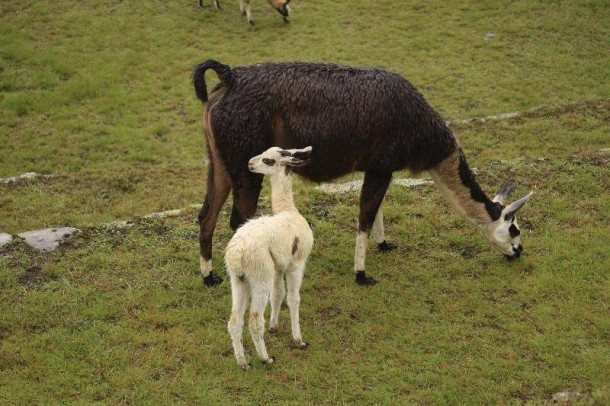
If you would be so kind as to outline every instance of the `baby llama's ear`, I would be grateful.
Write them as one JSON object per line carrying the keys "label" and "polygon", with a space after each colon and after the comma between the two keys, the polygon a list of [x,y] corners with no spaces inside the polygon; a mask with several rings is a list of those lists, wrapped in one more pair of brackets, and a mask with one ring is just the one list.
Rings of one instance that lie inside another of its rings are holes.
{"label": "baby llama's ear", "polygon": [[309,159],[302,159],[296,158],[293,156],[285,156],[287,157],[282,157],[280,161],[280,165],[284,166],[295,167],[299,167],[304,166],[310,163],[312,161]]}
{"label": "baby llama's ear", "polygon": [[286,150],[294,157],[303,160],[308,159],[313,148],[310,146],[300,149],[294,149]]}

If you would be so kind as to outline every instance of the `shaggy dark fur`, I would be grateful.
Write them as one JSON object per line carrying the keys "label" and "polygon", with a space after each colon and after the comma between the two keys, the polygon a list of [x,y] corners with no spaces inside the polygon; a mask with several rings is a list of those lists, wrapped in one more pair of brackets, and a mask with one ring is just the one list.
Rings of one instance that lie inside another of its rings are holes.
{"label": "shaggy dark fur", "polygon": [[379,69],[303,63],[263,64],[231,69],[215,61],[209,61],[196,67],[193,74],[193,80],[198,98],[205,102],[207,97],[203,71],[210,68],[217,72],[221,81],[219,86],[228,88],[221,100],[216,104],[212,117],[212,124],[218,150],[228,170],[243,171],[245,163],[254,155],[273,145],[285,148],[292,148],[313,145],[312,164],[294,171],[314,181],[326,181],[354,171],[368,171],[385,174],[406,168],[419,172],[433,167],[455,150],[456,144],[450,129],[413,86],[398,75]]}
{"label": "shaggy dark fur", "polygon": [[[263,176],[248,171],[247,163],[250,158],[274,145],[283,148],[301,148],[311,145],[313,149],[311,155],[312,164],[293,171],[315,182],[330,180],[355,171],[365,172],[365,178],[360,201],[359,228],[368,232],[371,228],[394,171],[407,168],[416,173],[432,168],[457,149],[457,143],[451,131],[440,117],[428,104],[414,86],[398,75],[381,69],[371,68],[356,68],[324,64],[302,63],[268,63],[232,69],[211,59],[194,68],[192,78],[197,96],[204,103],[208,98],[204,77],[206,69],[212,69],[218,74],[220,81],[209,96],[215,101],[209,103],[211,129],[208,129],[215,142],[216,150],[208,152],[219,156],[230,178],[234,194],[234,206],[230,223],[235,229],[254,213]],[[202,229],[202,257],[210,259],[211,250],[203,247],[211,246],[210,225],[204,222],[210,208],[205,204],[199,216]]]}

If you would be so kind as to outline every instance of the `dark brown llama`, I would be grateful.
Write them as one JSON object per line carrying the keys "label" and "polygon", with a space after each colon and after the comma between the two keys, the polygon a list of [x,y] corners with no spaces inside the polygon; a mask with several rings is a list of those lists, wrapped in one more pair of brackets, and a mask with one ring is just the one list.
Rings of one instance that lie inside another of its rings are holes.
{"label": "dark brown llama", "polygon": [[[295,169],[295,173],[316,182],[327,181],[355,171],[364,172],[364,181],[361,193],[354,266],[357,284],[369,285],[377,281],[365,275],[365,255],[368,236],[372,228],[380,251],[394,250],[394,245],[385,241],[381,205],[394,171],[407,168],[415,173],[428,171],[439,188],[457,212],[477,226],[490,241],[508,258],[518,257],[522,250],[518,228],[514,214],[530,198],[531,194],[508,206],[503,205],[505,197],[514,189],[514,185],[503,187],[493,200],[489,199],[475,181],[457,141],[445,123],[410,83],[397,74],[374,68],[356,68],[325,64],[299,63],[267,63],[233,69],[212,59],[194,67],[192,78],[197,96],[204,104],[203,124],[210,163],[205,201],[199,214],[201,272],[206,285],[211,286],[223,281],[211,271],[212,238],[219,213],[232,188],[233,206],[230,222],[231,228],[236,229],[255,213],[263,176],[248,171],[248,159],[272,146],[286,149],[313,146],[311,165]],[[204,76],[207,69],[213,69],[221,80],[208,97]]]}

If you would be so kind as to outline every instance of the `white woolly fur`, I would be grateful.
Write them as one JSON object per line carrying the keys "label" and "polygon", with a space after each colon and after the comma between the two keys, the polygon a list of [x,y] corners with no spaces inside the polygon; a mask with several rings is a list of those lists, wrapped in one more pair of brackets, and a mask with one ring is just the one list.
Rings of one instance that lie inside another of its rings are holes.
{"label": "white woolly fur", "polygon": [[285,295],[290,309],[293,341],[298,348],[306,348],[307,344],[302,340],[299,321],[300,289],[306,261],[313,245],[313,234],[305,218],[300,215],[293,202],[292,189],[292,174],[291,167],[302,166],[310,161],[303,158],[309,155],[311,148],[288,150],[273,147],[250,160],[249,167],[250,171],[270,175],[272,194],[272,204],[274,215],[260,217],[249,221],[239,228],[227,246],[225,256],[226,267],[231,281],[233,305],[228,327],[238,365],[245,369],[249,368],[243,348],[243,338],[244,315],[249,299],[251,299],[249,327],[258,355],[263,362],[269,364],[274,363],[274,358],[268,355],[263,338],[265,322],[264,314],[267,303],[271,298],[270,330],[277,329],[279,311]]}

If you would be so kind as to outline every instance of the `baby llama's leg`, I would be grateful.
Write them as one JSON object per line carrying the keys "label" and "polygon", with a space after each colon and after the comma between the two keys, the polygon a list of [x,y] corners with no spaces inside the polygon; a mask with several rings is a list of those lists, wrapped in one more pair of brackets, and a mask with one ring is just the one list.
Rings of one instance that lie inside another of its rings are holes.
{"label": "baby llama's leg", "polygon": [[231,336],[232,343],[236,360],[239,366],[244,369],[248,369],[249,365],[244,354],[243,339],[244,316],[249,297],[248,288],[245,281],[231,274],[232,298],[232,311],[230,319],[228,323],[228,330]]}
{"label": "baby llama's leg", "polygon": [[271,288],[273,284],[273,279],[262,283],[258,283],[254,286],[252,286],[251,293],[252,298],[250,312],[249,329],[259,357],[264,363],[269,364],[274,363],[274,358],[269,356],[266,349],[264,338],[265,323],[264,314],[269,298],[271,292]]}
{"label": "baby llama's leg", "polygon": [[286,273],[287,295],[287,303],[290,310],[292,329],[292,334],[295,345],[299,348],[307,348],[308,344],[303,342],[301,334],[299,317],[300,297],[300,288],[304,273],[305,264],[303,263],[292,266],[294,267]]}
{"label": "baby llama's leg", "polygon": [[269,327],[269,331],[273,332],[277,331],[278,325],[278,318],[282,302],[284,299],[286,291],[285,289],[283,273],[277,271],[275,274],[273,289],[271,296],[271,313]]}

